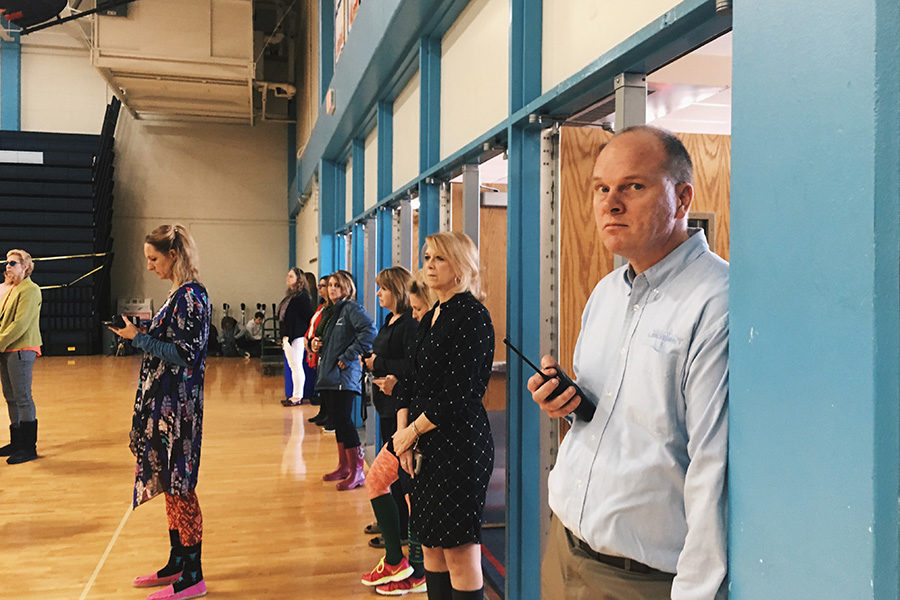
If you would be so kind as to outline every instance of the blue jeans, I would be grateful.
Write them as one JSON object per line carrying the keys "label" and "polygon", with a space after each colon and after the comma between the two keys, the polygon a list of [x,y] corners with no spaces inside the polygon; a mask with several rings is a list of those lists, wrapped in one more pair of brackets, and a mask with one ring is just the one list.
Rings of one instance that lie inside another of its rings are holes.
{"label": "blue jeans", "polygon": [[11,425],[17,426],[21,423],[35,421],[36,417],[35,407],[31,391],[33,366],[37,353],[31,350],[20,350],[0,353],[0,381],[3,393],[8,405],[8,409]]}

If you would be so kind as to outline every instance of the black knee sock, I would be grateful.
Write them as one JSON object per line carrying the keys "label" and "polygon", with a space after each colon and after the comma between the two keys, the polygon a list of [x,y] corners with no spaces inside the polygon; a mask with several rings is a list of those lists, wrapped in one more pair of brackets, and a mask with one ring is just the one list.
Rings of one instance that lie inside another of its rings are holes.
{"label": "black knee sock", "polygon": [[390,565],[396,565],[404,558],[400,541],[400,530],[397,506],[391,494],[385,494],[371,499],[371,504],[385,544],[385,562]]}
{"label": "black knee sock", "polygon": [[182,548],[179,537],[178,530],[169,530],[170,544],[170,553],[168,563],[156,573],[158,577],[168,577],[182,572],[183,558],[181,554]]}
{"label": "black knee sock", "polygon": [[483,586],[481,589],[472,591],[463,591],[452,589],[452,593],[451,600],[483,600]]}
{"label": "black knee sock", "polygon": [[449,572],[434,572],[425,570],[425,574],[427,589],[427,596],[429,600],[452,600],[452,587]]}
{"label": "black knee sock", "polygon": [[192,546],[186,546],[182,548],[182,556],[184,561],[182,575],[173,585],[175,592],[180,592],[187,588],[200,582],[203,578],[201,563],[201,541]]}

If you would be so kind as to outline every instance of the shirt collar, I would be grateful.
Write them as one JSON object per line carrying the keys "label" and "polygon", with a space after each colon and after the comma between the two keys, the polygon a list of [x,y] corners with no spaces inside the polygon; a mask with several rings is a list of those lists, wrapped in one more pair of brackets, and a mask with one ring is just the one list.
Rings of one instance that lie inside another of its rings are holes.
{"label": "shirt collar", "polygon": [[[710,250],[702,228],[688,228],[688,239],[678,246],[661,260],[645,271],[640,274],[644,276],[650,286],[654,287],[678,273],[686,266],[702,254]],[[624,279],[630,289],[635,279],[640,275],[635,275],[630,263],[624,270]]]}

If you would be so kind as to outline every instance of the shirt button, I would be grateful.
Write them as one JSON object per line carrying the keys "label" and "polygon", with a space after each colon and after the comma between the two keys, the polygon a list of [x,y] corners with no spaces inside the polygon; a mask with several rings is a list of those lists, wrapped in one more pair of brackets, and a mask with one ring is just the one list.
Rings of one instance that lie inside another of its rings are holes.
{"label": "shirt button", "polygon": [[636,311],[640,309],[640,305],[636,304],[633,307],[634,310]]}
{"label": "shirt button", "polygon": [[606,392],[606,397],[612,397],[612,392]]}
{"label": "shirt button", "polygon": [[622,355],[625,355],[627,352],[627,347],[623,347],[620,351],[621,356]]}
{"label": "shirt button", "polygon": [[578,480],[577,483],[577,487],[579,488],[583,487],[583,485],[581,480]]}

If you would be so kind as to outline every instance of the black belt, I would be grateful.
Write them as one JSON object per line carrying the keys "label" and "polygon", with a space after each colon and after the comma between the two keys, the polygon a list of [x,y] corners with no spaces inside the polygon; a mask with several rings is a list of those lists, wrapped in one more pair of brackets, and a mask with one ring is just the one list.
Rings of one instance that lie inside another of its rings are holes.
{"label": "black belt", "polygon": [[654,574],[671,575],[671,574],[654,568],[635,560],[624,557],[603,554],[595,551],[585,542],[566,529],[567,534],[572,542],[576,545],[590,557],[599,562],[629,572],[633,572],[643,574]]}

